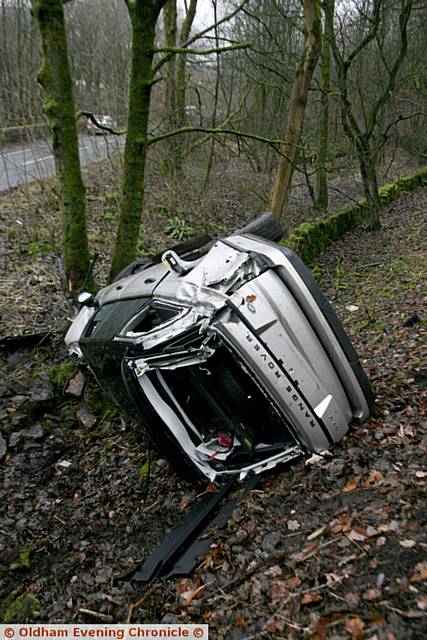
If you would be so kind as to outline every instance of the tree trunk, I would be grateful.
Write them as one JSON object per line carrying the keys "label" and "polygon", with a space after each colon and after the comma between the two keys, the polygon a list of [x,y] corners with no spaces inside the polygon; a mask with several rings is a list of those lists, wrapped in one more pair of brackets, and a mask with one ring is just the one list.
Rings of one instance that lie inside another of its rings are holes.
{"label": "tree trunk", "polygon": [[[217,121],[217,114],[219,95],[220,67],[220,55],[217,51],[216,56],[216,74],[214,94],[214,99],[211,124],[212,128],[215,129]],[[211,136],[211,141],[207,169],[204,182],[204,190],[206,190],[208,185],[213,164],[215,149],[215,137]],[[214,20],[215,28],[214,32],[215,36],[215,47],[219,49],[219,32],[218,27],[216,24],[218,19],[217,12],[218,9],[217,0],[212,0],[214,15]]]}
{"label": "tree trunk", "polygon": [[368,208],[368,230],[375,231],[381,228],[379,213],[381,205],[378,189],[378,185],[375,154],[369,147],[369,142],[362,137],[362,139],[357,140],[356,146],[359,162],[361,176]]}
{"label": "tree trunk", "polygon": [[[166,71],[164,102],[164,111],[166,126],[167,129],[173,130],[177,128],[176,95],[176,57],[174,54],[165,65]],[[163,10],[165,38],[165,47],[175,48],[177,44],[177,5],[176,0],[167,0]],[[177,140],[174,135],[168,140],[166,162],[166,168],[170,173],[174,174],[177,166]]]}
{"label": "tree trunk", "polygon": [[[327,171],[329,127],[329,101],[330,79],[331,55],[331,41],[330,22],[325,15],[324,28],[322,39],[320,74],[320,117],[319,148],[317,160],[317,191],[316,206],[321,212],[326,212],[328,208],[328,186]],[[332,16],[334,15],[334,0],[325,0],[329,5],[329,10]]]}
{"label": "tree trunk", "polygon": [[156,25],[164,0],[127,0],[132,30],[132,56],[129,95],[129,110],[126,143],[124,157],[124,172],[120,214],[117,234],[110,273],[110,281],[136,256],[144,197],[144,178],[147,149],[147,136],[151,91],[154,80],[152,64]]}
{"label": "tree trunk", "polygon": [[[176,80],[176,100],[177,120],[179,126],[185,126],[187,122],[185,109],[186,103],[186,55],[178,55],[177,61]],[[195,17],[197,5],[197,0],[190,0],[190,4],[181,27],[179,38],[179,46],[182,47],[189,38],[193,22]]]}
{"label": "tree trunk", "polygon": [[62,218],[62,236],[64,260],[64,267],[70,292],[75,295],[83,284],[87,275],[90,265],[85,213],[85,191],[81,175],[71,76],[69,66],[62,0],[33,0],[32,7],[39,26],[42,41],[43,59],[42,67],[38,74],[38,80],[45,92],[46,97],[43,108],[52,131],[53,147],[57,177],[59,181]]}
{"label": "tree trunk", "polygon": [[[187,125],[186,104],[186,89],[187,85],[186,72],[186,55],[178,55],[176,63],[176,127],[183,127]],[[197,0],[190,0],[190,4],[181,27],[179,38],[179,47],[182,47],[189,38],[197,7]],[[184,138],[181,136],[176,136],[176,165],[175,169],[178,173],[181,167],[184,154]]]}
{"label": "tree trunk", "polygon": [[294,167],[303,126],[309,86],[315,68],[319,57],[321,41],[321,25],[319,5],[319,0],[304,0],[304,47],[300,63],[297,69],[293,85],[288,115],[286,131],[283,136],[284,142],[281,148],[282,155],[280,159],[269,200],[269,210],[276,214],[283,225],[284,220],[283,209],[290,188]]}

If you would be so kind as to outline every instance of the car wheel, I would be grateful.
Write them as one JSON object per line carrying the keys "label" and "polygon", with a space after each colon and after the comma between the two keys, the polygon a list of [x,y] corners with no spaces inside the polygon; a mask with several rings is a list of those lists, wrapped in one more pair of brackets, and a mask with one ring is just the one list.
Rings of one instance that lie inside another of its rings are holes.
{"label": "car wheel", "polygon": [[251,234],[259,236],[272,241],[279,242],[283,237],[283,231],[277,217],[271,213],[267,212],[250,221],[244,228],[239,229],[237,233],[246,234]]}
{"label": "car wheel", "polygon": [[140,257],[135,260],[124,268],[114,279],[113,282],[115,282],[134,274],[140,271],[144,270],[154,263],[149,259]]}

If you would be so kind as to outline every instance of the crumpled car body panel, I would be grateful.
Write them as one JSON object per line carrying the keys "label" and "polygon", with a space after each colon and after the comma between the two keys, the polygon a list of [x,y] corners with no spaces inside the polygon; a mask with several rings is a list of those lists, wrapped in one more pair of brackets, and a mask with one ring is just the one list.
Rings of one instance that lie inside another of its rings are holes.
{"label": "crumpled car body panel", "polygon": [[216,241],[207,253],[192,261],[179,258],[173,251],[165,252],[162,262],[112,284],[98,293],[95,306],[83,308],[68,332],[66,340],[70,350],[83,355],[100,382],[122,406],[129,403],[153,437],[170,441],[172,458],[181,455],[203,476],[212,481],[235,474],[259,473],[298,456],[327,449],[343,437],[353,419],[364,420],[369,416],[373,398],[369,383],[359,364],[359,359],[338,319],[299,258],[283,246],[256,236],[238,234]]}

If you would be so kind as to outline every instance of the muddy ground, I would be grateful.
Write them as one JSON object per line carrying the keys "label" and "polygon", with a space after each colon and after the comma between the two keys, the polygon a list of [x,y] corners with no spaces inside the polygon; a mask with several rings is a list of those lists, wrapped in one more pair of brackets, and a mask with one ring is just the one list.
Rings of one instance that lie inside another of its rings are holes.
{"label": "muddy ground", "polygon": [[[56,276],[57,224],[52,217],[55,201],[48,183],[8,192],[0,197],[3,233],[2,278],[6,304],[2,308],[2,335],[53,327],[57,331],[37,347],[3,349],[0,358],[1,481],[0,494],[0,619],[6,622],[126,622],[208,622],[212,638],[240,640],[254,638],[365,638],[382,640],[419,639],[427,637],[426,487],[427,419],[425,411],[427,370],[426,325],[426,231],[427,189],[405,195],[382,212],[383,230],[373,235],[360,228],[334,245],[319,259],[314,271],[354,341],[377,393],[377,417],[356,427],[329,456],[311,462],[303,461],[266,480],[245,498],[225,528],[216,533],[214,543],[191,578],[155,582],[148,591],[127,577],[198,498],[195,490],[181,481],[165,461],[139,439],[136,429],[106,403],[89,377],[83,396],[61,340],[68,312]],[[211,218],[188,219],[196,227],[224,231],[247,220],[250,197],[223,188]],[[100,247],[111,242],[110,229],[115,213],[113,181],[100,200],[97,178],[88,180],[93,242]],[[153,201],[158,221],[152,219],[145,245],[154,250],[167,240],[163,231],[167,213]],[[106,273],[104,251],[97,270],[100,281]]]}

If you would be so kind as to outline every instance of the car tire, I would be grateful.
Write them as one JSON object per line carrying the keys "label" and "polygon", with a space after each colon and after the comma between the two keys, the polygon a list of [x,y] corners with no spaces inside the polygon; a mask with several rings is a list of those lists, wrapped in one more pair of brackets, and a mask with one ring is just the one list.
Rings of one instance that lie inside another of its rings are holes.
{"label": "car tire", "polygon": [[113,282],[116,282],[124,278],[134,274],[140,271],[144,270],[153,264],[152,260],[145,258],[138,258],[128,265],[114,278]]}
{"label": "car tire", "polygon": [[250,234],[259,236],[271,241],[278,242],[283,238],[283,230],[276,216],[271,213],[267,212],[262,214],[237,231],[240,234]]}

